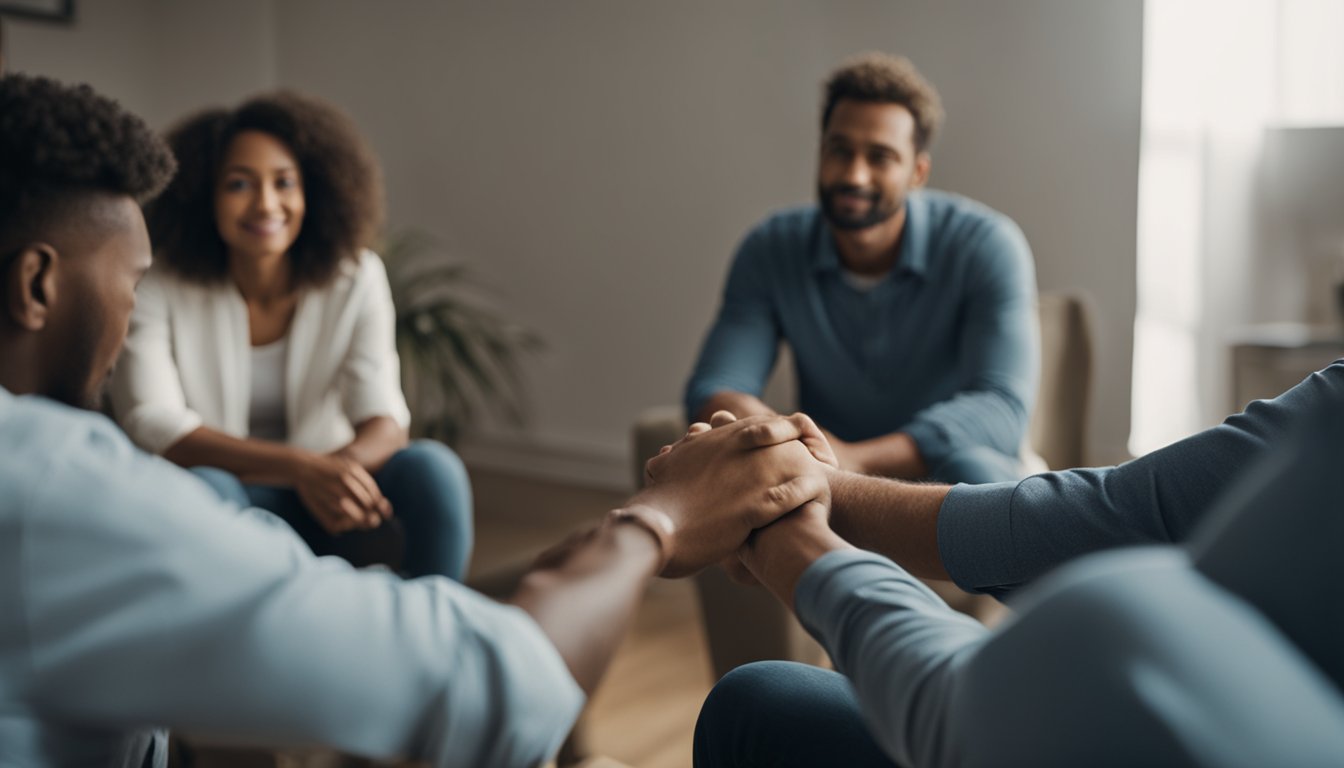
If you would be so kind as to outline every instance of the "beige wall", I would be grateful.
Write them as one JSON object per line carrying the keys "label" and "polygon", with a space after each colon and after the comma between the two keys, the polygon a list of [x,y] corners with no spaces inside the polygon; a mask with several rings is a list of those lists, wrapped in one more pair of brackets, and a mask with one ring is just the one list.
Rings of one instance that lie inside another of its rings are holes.
{"label": "beige wall", "polygon": [[273,0],[84,0],[77,3],[75,23],[66,26],[6,17],[6,56],[9,69],[88,83],[144,117],[152,125],[163,126],[198,107],[218,103],[227,103],[276,84]]}
{"label": "beige wall", "polygon": [[[950,116],[935,155],[933,184],[979,198],[1016,218],[1034,247],[1042,290],[1082,287],[1095,296],[1100,339],[1092,452],[1101,461],[1120,455],[1127,437],[1133,307],[1142,20],[1139,0],[943,0],[808,3],[775,1],[430,3],[318,0],[208,5],[104,0],[80,4],[81,27],[67,33],[14,24],[11,40],[15,68],[37,58],[37,37],[53,74],[90,77],[157,121],[187,106],[227,99],[273,82],[315,92],[345,105],[372,139],[386,166],[391,224],[433,231],[500,289],[503,307],[546,335],[550,348],[530,365],[537,413],[531,429],[516,435],[492,427],[467,447],[476,460],[615,484],[626,480],[628,423],[646,405],[679,401],[682,383],[714,309],[731,250],[744,231],[773,208],[810,201],[820,80],[850,52],[877,48],[909,54],[941,90]],[[107,37],[144,41],[167,24],[181,36],[140,50]]]}

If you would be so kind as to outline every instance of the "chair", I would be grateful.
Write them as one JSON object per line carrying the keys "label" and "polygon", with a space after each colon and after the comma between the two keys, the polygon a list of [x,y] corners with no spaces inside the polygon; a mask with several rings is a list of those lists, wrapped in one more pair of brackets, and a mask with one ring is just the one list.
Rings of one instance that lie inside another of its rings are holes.
{"label": "chair", "polygon": [[[1028,428],[1028,447],[1043,460],[1045,468],[1062,469],[1085,464],[1086,424],[1090,403],[1093,364],[1091,312],[1087,298],[1078,292],[1042,293],[1037,304],[1041,335],[1041,374],[1035,409]],[[765,659],[783,659],[811,662],[821,660],[821,649],[790,613],[763,589],[738,585],[719,568],[708,568],[695,577],[711,657],[716,679],[742,664]],[[679,440],[687,426],[680,406],[657,406],[642,413],[633,428],[635,486],[643,486],[643,464],[663,446]]]}

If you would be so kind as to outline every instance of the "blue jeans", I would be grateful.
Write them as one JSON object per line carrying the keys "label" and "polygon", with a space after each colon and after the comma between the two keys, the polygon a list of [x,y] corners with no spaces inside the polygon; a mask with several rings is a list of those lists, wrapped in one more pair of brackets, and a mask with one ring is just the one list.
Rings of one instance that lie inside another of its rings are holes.
{"label": "blue jeans", "polygon": [[372,477],[393,507],[393,517],[374,530],[351,531],[334,537],[321,527],[292,488],[243,484],[235,475],[214,467],[198,467],[191,469],[225,500],[241,507],[253,506],[268,510],[286,521],[317,555],[339,555],[358,567],[378,563],[393,567],[411,577],[439,574],[460,581],[465,576],[473,540],[472,499],[469,480],[462,462],[452,450],[438,442],[418,439],[392,456]]}
{"label": "blue jeans", "polygon": [[793,662],[763,661],[738,667],[722,678],[711,691],[699,714],[694,733],[694,767],[716,768],[844,766],[848,768],[892,768],[895,764],[886,757],[864,724],[855,695],[846,678],[836,672]]}

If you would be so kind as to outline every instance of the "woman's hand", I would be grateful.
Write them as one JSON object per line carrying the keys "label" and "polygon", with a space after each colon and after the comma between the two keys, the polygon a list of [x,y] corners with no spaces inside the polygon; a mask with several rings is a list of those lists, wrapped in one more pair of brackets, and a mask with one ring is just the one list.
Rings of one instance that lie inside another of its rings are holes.
{"label": "woman's hand", "polygon": [[328,533],[336,535],[352,530],[376,528],[392,514],[391,504],[383,495],[371,475],[354,459],[338,454],[308,454],[300,460],[294,479],[294,488],[306,507]]}

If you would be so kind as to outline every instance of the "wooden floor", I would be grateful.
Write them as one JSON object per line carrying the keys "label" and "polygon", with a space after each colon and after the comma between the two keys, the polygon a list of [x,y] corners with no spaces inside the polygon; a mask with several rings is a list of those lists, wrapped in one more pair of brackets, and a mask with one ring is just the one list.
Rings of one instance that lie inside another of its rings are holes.
{"label": "wooden floor", "polygon": [[[680,768],[690,765],[693,728],[700,706],[712,685],[710,665],[692,582],[655,580],[650,587],[645,600],[597,693],[592,700],[584,720],[590,750],[638,768]],[[576,528],[598,518],[623,500],[625,494],[574,487],[469,468],[476,499],[476,545],[469,582],[488,593],[503,594],[536,554]]]}
{"label": "wooden floor", "polygon": [[678,768],[690,765],[693,729],[700,707],[712,685],[710,664],[701,629],[698,606],[689,581],[654,582],[631,631],[590,706],[588,727],[593,751],[641,768]]}

